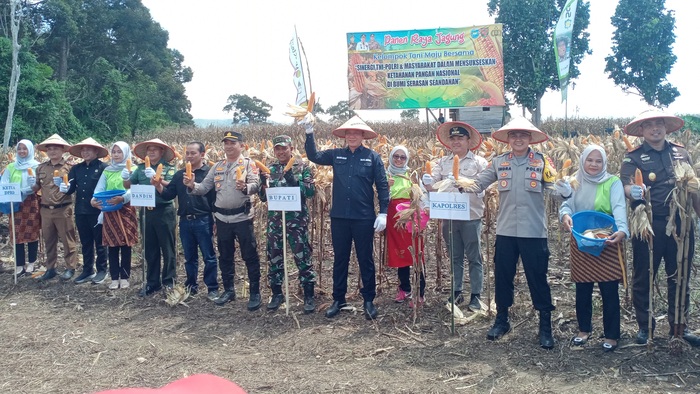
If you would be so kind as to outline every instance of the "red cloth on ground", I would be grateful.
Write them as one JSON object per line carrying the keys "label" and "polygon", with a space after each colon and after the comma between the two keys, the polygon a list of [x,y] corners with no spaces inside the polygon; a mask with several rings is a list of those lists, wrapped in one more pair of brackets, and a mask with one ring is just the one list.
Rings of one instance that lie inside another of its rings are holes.
{"label": "red cloth on ground", "polygon": [[205,374],[200,374],[187,377],[168,384],[159,389],[141,388],[132,388],[103,391],[94,394],[218,394],[222,393],[231,394],[247,394],[244,390],[236,384],[225,379],[213,375]]}

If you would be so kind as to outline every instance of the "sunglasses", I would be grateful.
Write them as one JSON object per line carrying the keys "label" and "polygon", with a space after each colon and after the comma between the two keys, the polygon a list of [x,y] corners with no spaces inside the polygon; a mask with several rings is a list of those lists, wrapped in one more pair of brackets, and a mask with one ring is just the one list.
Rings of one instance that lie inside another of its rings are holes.
{"label": "sunglasses", "polygon": [[398,160],[406,160],[407,158],[406,156],[396,155],[392,155],[393,159]]}

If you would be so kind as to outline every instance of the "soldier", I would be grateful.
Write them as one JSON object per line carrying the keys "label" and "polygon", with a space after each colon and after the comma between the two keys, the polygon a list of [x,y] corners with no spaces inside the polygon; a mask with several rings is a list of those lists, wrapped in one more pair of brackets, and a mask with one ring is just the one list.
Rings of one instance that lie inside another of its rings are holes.
{"label": "soldier", "polygon": [[241,254],[247,268],[249,283],[249,301],[246,308],[253,312],[261,307],[261,299],[259,285],[261,273],[253,224],[254,213],[249,197],[259,191],[259,182],[258,169],[251,159],[242,156],[244,136],[240,133],[233,131],[225,131],[223,141],[226,159],[218,162],[213,166],[201,183],[197,183],[192,179],[183,177],[184,184],[190,188],[193,195],[204,195],[213,189],[217,192],[214,205],[217,233],[217,243],[219,251],[219,261],[224,291],[214,302],[218,305],[223,305],[236,299],[234,284],[234,263],[235,243],[237,239],[241,250]]}
{"label": "soldier", "polygon": [[[284,171],[285,167],[292,158],[294,152],[291,137],[284,135],[273,138],[274,152],[276,159],[270,166],[269,187],[299,187],[301,191],[301,212],[286,212],[286,229],[287,239],[299,272],[299,279],[304,290],[304,314],[313,313],[315,309],[314,298],[315,273],[311,262],[312,250],[308,238],[309,214],[305,199],[313,197],[315,193],[314,177],[311,168],[301,158],[297,158],[290,170]],[[267,306],[268,310],[277,310],[284,299],[282,291],[284,269],[283,252],[283,244],[282,213],[278,211],[268,211],[267,242],[267,252],[269,264],[269,270],[268,277],[272,291],[272,297]],[[259,194],[262,201],[266,201],[266,177],[261,172],[261,188]]]}
{"label": "soldier", "polygon": [[[155,207],[142,208],[141,212],[142,223],[142,241],[145,245],[145,258],[147,267],[147,282],[138,295],[144,297],[160,290],[164,286],[173,288],[176,277],[175,231],[175,210],[171,201],[165,201],[160,195],[156,195]],[[175,169],[169,162],[175,157],[174,150],[157,138],[137,144],[134,148],[133,154],[142,159],[149,158],[151,166],[147,168],[143,162],[130,175],[128,170],[122,172],[123,185],[127,190],[133,185],[150,185],[151,179],[155,176],[157,167],[162,164],[161,184],[166,187],[174,177]],[[162,273],[161,270],[161,255],[163,259]]]}
{"label": "soldier", "polygon": [[68,176],[69,184],[61,183],[59,187],[61,192],[70,195],[75,193],[75,222],[80,240],[83,259],[83,266],[82,273],[73,281],[77,284],[85,283],[91,280],[95,284],[101,284],[105,280],[107,268],[107,251],[102,242],[102,224],[98,223],[99,209],[94,208],[91,204],[93,193],[100,177],[107,164],[98,159],[108,156],[107,149],[90,137],[69,148],[71,155],[82,158],[84,161],[72,167]]}
{"label": "soldier", "polygon": [[77,252],[75,234],[75,228],[73,220],[72,196],[61,193],[59,189],[63,175],[67,175],[70,171],[71,166],[63,157],[63,153],[71,146],[66,141],[56,134],[54,134],[35,148],[41,151],[46,152],[49,160],[39,165],[36,172],[36,183],[33,187],[34,192],[41,190],[40,212],[42,223],[42,230],[46,252],[46,272],[37,280],[44,282],[56,276],[55,268],[58,258],[57,246],[59,239],[63,244],[66,269],[60,277],[64,280],[69,280],[74,276],[77,260]]}
{"label": "soldier", "polygon": [[[652,209],[653,255],[650,257],[648,241],[636,237],[632,237],[633,263],[632,297],[639,330],[636,337],[636,343],[645,344],[655,329],[655,322],[649,312],[649,270],[652,269],[655,278],[663,258],[667,275],[668,321],[670,328],[670,334],[674,336],[674,329],[678,328],[683,339],[695,347],[700,346],[700,337],[694,334],[683,324],[675,327],[676,311],[677,276],[678,264],[676,234],[667,234],[666,227],[670,217],[670,202],[668,197],[675,185],[674,163],[684,161],[692,164],[687,150],[683,147],[666,140],[666,135],[682,128],[684,124],[683,119],[655,110],[642,112],[623,129],[626,134],[643,138],[644,142],[636,149],[626,154],[620,169],[620,178],[624,185],[626,197],[630,199],[632,208],[643,202],[646,187],[650,187],[649,195]],[[682,323],[687,322],[690,303],[690,281],[686,281],[684,310],[680,311],[686,319],[678,319]],[[692,262],[694,253],[694,226],[691,225],[689,234],[688,261]],[[641,170],[645,186],[639,186],[632,183],[637,167]],[[697,194],[691,194],[694,210],[700,216],[700,199]],[[680,224],[681,213],[676,213],[674,220]],[[652,319],[652,332],[648,330],[649,319]],[[684,213],[690,220],[690,211]],[[680,225],[676,225],[679,232]]]}

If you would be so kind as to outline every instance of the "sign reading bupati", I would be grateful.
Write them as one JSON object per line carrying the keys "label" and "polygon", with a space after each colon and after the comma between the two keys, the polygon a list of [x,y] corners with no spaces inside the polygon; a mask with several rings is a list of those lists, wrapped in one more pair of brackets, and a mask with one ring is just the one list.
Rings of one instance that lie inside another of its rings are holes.
{"label": "sign reading bupati", "polygon": [[502,53],[502,24],[493,24],[463,28],[442,28],[438,29],[356,33],[347,33],[349,98],[349,107],[354,110],[370,109],[442,108],[476,106],[505,106],[504,91],[504,73]]}
{"label": "sign reading bupati", "polygon": [[21,202],[22,200],[21,196],[20,183],[4,183],[0,185],[0,202]]}
{"label": "sign reading bupati", "polygon": [[267,188],[266,193],[269,211],[301,211],[301,196],[299,187],[275,187],[273,188]]}
{"label": "sign reading bupati", "polygon": [[430,209],[429,211],[431,219],[468,220],[470,219],[470,207],[468,195],[467,193],[456,193],[434,192],[430,192]]}
{"label": "sign reading bupati", "polygon": [[151,185],[131,185],[131,205],[137,207],[137,206],[148,207],[155,207],[155,197],[156,195],[155,186]]}

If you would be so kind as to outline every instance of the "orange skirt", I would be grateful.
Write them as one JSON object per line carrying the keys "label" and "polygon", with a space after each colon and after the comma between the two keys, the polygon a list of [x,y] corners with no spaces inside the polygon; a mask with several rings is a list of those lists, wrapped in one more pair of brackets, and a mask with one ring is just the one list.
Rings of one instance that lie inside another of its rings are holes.
{"label": "orange skirt", "polygon": [[[604,248],[601,254],[597,257],[585,252],[580,251],[577,247],[577,243],[572,234],[570,240],[571,281],[579,283],[598,282],[605,282],[623,279],[623,274],[618,254],[618,247],[622,249],[622,245],[611,246],[609,245]],[[624,250],[620,250],[622,255],[624,265]]]}

